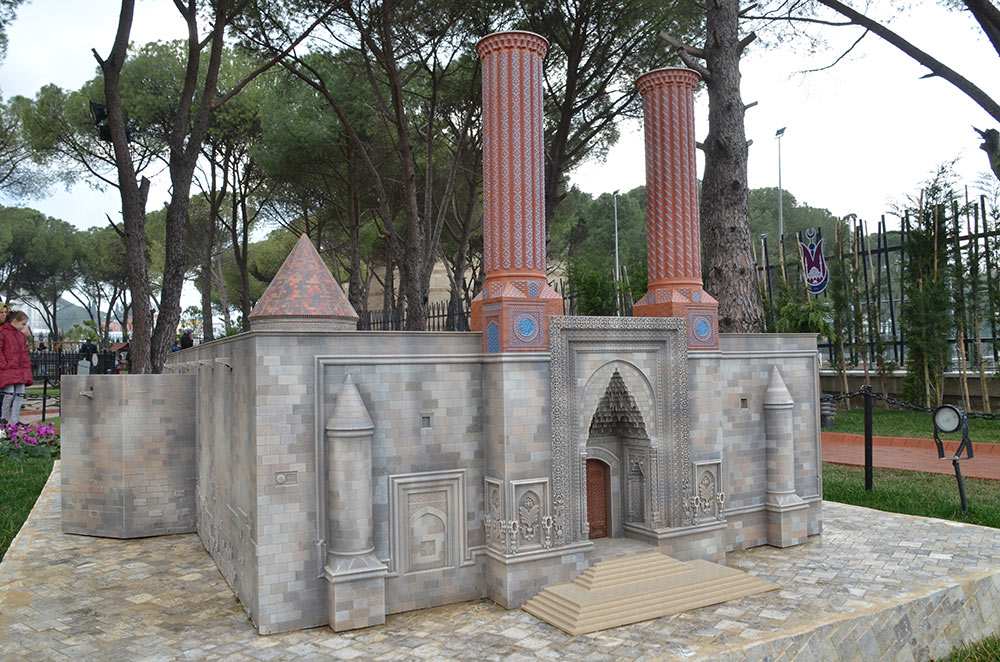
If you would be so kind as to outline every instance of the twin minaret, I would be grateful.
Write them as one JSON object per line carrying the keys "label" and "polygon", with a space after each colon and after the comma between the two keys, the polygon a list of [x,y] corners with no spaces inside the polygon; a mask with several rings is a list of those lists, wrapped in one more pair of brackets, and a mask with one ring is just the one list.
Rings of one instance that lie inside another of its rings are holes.
{"label": "twin minaret", "polygon": [[[562,298],[546,284],[542,64],[549,45],[546,39],[533,33],[516,31],[493,34],[481,40],[475,48],[482,60],[484,181],[483,185],[485,286],[472,303],[471,329],[483,332],[483,352],[548,351],[548,316],[562,314]],[[646,73],[636,81],[644,102],[649,290],[632,309],[635,316],[682,317],[687,320],[689,350],[718,349],[717,302],[702,288],[694,122],[694,93],[700,75],[686,68],[667,68]]]}

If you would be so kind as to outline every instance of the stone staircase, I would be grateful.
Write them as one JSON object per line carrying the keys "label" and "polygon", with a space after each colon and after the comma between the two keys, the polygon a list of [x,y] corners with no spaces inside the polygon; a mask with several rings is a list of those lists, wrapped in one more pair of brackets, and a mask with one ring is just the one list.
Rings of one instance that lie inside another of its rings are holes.
{"label": "stone staircase", "polygon": [[704,561],[680,562],[657,551],[624,555],[597,563],[586,570],[572,582],[547,588],[523,605],[522,609],[571,635],[578,635],[678,613],[684,611],[728,601],[780,588],[775,584],[728,567]]}

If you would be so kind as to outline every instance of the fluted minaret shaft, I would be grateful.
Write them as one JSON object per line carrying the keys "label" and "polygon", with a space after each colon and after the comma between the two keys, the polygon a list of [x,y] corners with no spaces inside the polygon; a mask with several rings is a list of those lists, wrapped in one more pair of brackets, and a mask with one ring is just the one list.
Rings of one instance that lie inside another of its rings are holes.
{"label": "fluted minaret shaft", "polygon": [[694,95],[700,77],[697,72],[684,68],[665,68],[646,73],[637,80],[636,84],[643,98],[646,178],[648,278],[648,293],[633,306],[634,316],[684,317],[688,320],[688,349],[717,349],[717,302],[702,288],[698,188],[697,182]]}
{"label": "fluted minaret shaft", "polygon": [[548,41],[530,32],[512,31],[488,35],[477,44],[476,49],[482,61],[483,111],[483,189],[484,287],[471,304],[471,329],[483,332],[483,352],[547,351],[547,317],[562,314],[561,297],[546,283],[546,232],[544,174],[542,61],[548,49]]}

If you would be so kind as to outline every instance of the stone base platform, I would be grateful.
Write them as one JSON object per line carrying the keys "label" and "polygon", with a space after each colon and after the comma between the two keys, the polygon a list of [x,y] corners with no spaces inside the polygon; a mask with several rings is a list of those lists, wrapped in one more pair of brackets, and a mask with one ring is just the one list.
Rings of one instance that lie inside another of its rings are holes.
{"label": "stone base platform", "polygon": [[523,610],[557,627],[570,635],[579,635],[661,617],[741,598],[779,588],[776,584],[732,568],[702,560],[681,562],[657,551],[626,555],[592,565],[571,582],[546,588],[522,606]]}
{"label": "stone base platform", "polygon": [[715,661],[868,660],[920,661],[944,657],[953,647],[979,640],[1000,630],[1000,530],[887,513],[824,502],[824,532],[800,546],[784,549],[766,547],[727,553],[727,565],[778,584],[781,589],[714,606],[574,638],[520,610],[508,611],[484,600],[388,616],[385,625],[339,634],[324,628],[260,637],[195,534],[185,534],[123,541],[65,534],[60,531],[58,464],[35,508],[0,566],[0,660],[69,660],[113,662],[139,660],[440,660],[711,660]]}

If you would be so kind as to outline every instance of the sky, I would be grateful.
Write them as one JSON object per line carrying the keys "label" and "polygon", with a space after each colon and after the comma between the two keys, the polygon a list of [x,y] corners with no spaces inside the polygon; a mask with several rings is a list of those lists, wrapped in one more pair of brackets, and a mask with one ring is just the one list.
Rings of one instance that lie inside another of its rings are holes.
{"label": "sky", "polygon": [[[781,186],[801,203],[828,209],[838,217],[853,213],[872,222],[921,186],[942,163],[955,159],[962,181],[972,184],[988,165],[972,125],[983,129],[996,126],[984,111],[942,79],[920,79],[927,70],[871,34],[847,58],[828,71],[804,74],[798,72],[831,63],[859,34],[856,28],[827,30],[829,49],[810,56],[798,45],[751,49],[741,64],[743,102],[758,102],[746,115],[747,136],[751,141],[748,176],[750,188],[778,186],[778,141],[773,137],[777,128],[788,127],[781,142]],[[0,69],[0,90],[5,98],[17,95],[33,96],[41,86],[51,83],[73,90],[95,75],[96,65],[91,48],[106,56],[114,39],[120,3],[110,0],[35,0],[21,8],[10,30],[8,54]],[[926,0],[905,13],[891,16],[892,28],[971,79],[995,98],[1000,98],[1000,59],[967,14],[950,12]],[[631,189],[644,183],[641,127],[636,123],[624,126],[622,138],[604,161],[585,164],[572,174],[571,181],[591,194]],[[106,223],[106,214],[121,214],[117,191],[98,192],[81,183],[68,192],[57,186],[48,198],[20,203],[83,228]],[[132,35],[134,43],[182,37],[185,28],[170,0],[139,0]],[[699,140],[707,133],[707,94],[702,90],[696,99]],[[162,183],[150,192],[151,210],[167,199]]]}

